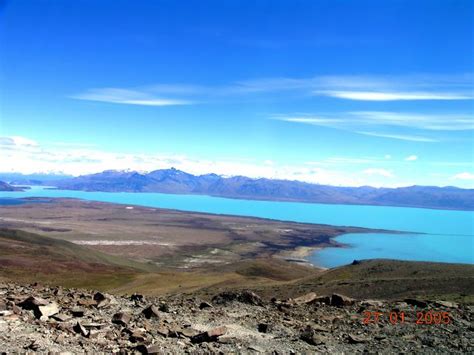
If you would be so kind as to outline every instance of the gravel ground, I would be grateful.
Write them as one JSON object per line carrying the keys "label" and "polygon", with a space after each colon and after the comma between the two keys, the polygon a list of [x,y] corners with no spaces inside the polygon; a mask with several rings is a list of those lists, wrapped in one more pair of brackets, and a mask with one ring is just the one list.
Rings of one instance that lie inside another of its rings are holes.
{"label": "gravel ground", "polygon": [[41,352],[76,353],[227,353],[231,352],[248,353],[346,353],[369,352],[394,353],[410,352],[437,353],[473,353],[474,347],[473,306],[440,301],[408,300],[392,301],[356,300],[340,295],[318,295],[310,293],[295,299],[265,301],[251,291],[227,292],[216,295],[210,300],[204,300],[188,295],[179,295],[162,298],[148,298],[140,295],[114,296],[93,291],[43,287],[39,285],[10,284],[0,284],[0,352],[11,353]]}

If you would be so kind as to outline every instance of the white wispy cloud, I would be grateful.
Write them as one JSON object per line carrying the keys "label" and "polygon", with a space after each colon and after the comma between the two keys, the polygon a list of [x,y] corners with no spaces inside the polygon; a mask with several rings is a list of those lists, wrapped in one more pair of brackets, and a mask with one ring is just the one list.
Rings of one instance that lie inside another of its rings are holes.
{"label": "white wispy cloud", "polygon": [[379,157],[362,157],[358,158],[354,157],[330,157],[323,160],[322,159],[322,163],[329,164],[370,164],[377,163],[383,161],[384,161],[384,159]]}
{"label": "white wispy cloud", "polygon": [[0,137],[0,172],[43,173],[52,173],[69,174],[74,176],[99,172],[111,169],[120,170],[129,169],[143,172],[172,167],[195,174],[215,173],[226,176],[244,175],[255,178],[266,178],[292,180],[323,184],[346,186],[360,186],[364,185],[381,186],[407,186],[401,181],[385,181],[386,176],[382,173],[369,174],[356,171],[349,174],[343,158],[336,159],[328,166],[310,166],[306,164],[296,165],[280,164],[270,159],[258,161],[246,159],[229,158],[220,160],[203,159],[185,156],[159,153],[153,154],[132,154],[121,152],[111,152],[98,149],[62,146],[46,145],[38,143],[34,146],[22,144],[30,140],[7,137]]}
{"label": "white wispy cloud", "polygon": [[383,177],[390,178],[394,177],[394,174],[390,171],[385,169],[379,168],[370,168],[364,170],[363,173],[369,175],[378,175]]}
{"label": "white wispy cloud", "polygon": [[[79,175],[99,172],[110,169],[120,170],[129,169],[143,172],[172,167],[195,174],[215,173],[226,176],[243,175],[256,178],[266,178],[292,180],[323,184],[343,186],[363,186],[388,187],[409,186],[415,184],[427,184],[422,180],[415,181],[403,175],[403,167],[399,164],[409,164],[403,160],[387,159],[384,155],[376,156],[346,157],[342,156],[328,157],[320,160],[298,164],[282,164],[272,159],[257,160],[253,158],[239,157],[228,157],[215,160],[176,154],[156,153],[131,153],[106,151],[77,142],[70,146],[38,142],[26,137],[0,137],[0,172],[43,173],[55,173]],[[443,168],[444,173],[439,178],[439,186],[448,185],[447,181],[456,181],[456,185],[470,188],[474,187],[474,173],[464,172],[454,175]],[[451,162],[433,162],[438,166],[446,163],[449,167]],[[440,172],[439,170],[427,171],[427,175]],[[466,162],[461,162],[468,169],[473,166]]]}
{"label": "white wispy cloud", "polygon": [[[116,87],[94,88],[70,97],[77,99],[135,105],[159,106],[174,105],[185,105],[200,102],[210,102],[233,98],[242,99],[243,97],[255,99],[262,95],[271,95],[276,92],[285,92],[287,99],[304,96],[309,97],[317,95],[352,100],[375,101],[422,100],[469,100],[474,99],[473,90],[473,77],[472,73],[447,75],[423,74],[392,76],[382,75],[332,75],[297,78],[286,77],[258,78],[225,83],[220,85],[204,85],[192,83],[156,83],[149,85],[132,88]],[[293,92],[294,96],[288,95]]]}
{"label": "white wispy cloud", "polygon": [[309,114],[301,115],[274,115],[270,118],[283,121],[329,127],[352,130],[356,129],[360,131],[360,127],[386,127],[405,128],[432,131],[461,131],[474,130],[474,116],[471,114],[425,114],[394,112],[375,111],[356,111],[352,112],[345,112],[328,115],[313,115]]}
{"label": "white wispy cloud", "polygon": [[[373,156],[351,157],[330,157],[326,158],[316,161],[311,161],[305,162],[305,164],[315,166],[320,166],[343,165],[376,166],[380,165],[391,166],[399,166],[407,164],[406,162],[409,162],[418,160],[418,155],[410,155],[403,158],[393,159],[391,155],[384,155],[382,156]],[[433,165],[433,161],[428,163]]]}
{"label": "white wispy cloud", "polygon": [[416,161],[418,158],[418,156],[414,155],[409,155],[411,156],[407,156],[405,159],[405,161]]}
{"label": "white wispy cloud", "polygon": [[354,122],[359,125],[381,125],[399,127],[403,127],[435,131],[453,131],[474,130],[474,116],[472,113],[466,114],[454,114],[450,113],[440,114],[427,114],[397,112],[375,111],[357,111],[347,113],[350,117],[347,118],[348,121]]}
{"label": "white wispy cloud", "polygon": [[242,91],[246,90],[250,92],[293,91],[301,91],[310,94],[351,100],[372,101],[432,100],[474,100],[473,90],[473,73],[444,75],[436,74],[418,74],[393,76],[389,75],[336,75],[318,76],[306,78],[265,78],[242,81],[237,83]]}
{"label": "white wispy cloud", "polygon": [[474,97],[465,94],[437,92],[392,92],[370,91],[337,91],[329,90],[327,91],[313,91],[314,94],[319,95],[343,99],[362,101],[387,101],[432,100],[470,100]]}
{"label": "white wispy cloud", "polygon": [[21,136],[12,136],[8,137],[0,137],[0,146],[19,146],[34,147],[38,145],[39,144],[35,141]]}
{"label": "white wispy cloud", "polygon": [[453,176],[452,179],[459,180],[474,180],[474,173],[464,172],[460,173],[459,173]]}
{"label": "white wispy cloud", "polygon": [[91,89],[83,93],[71,96],[71,98],[82,100],[95,101],[120,104],[150,106],[163,106],[186,105],[192,104],[194,102],[187,100],[166,98],[162,97],[157,97],[148,92],[118,88],[100,88],[98,89]]}
{"label": "white wispy cloud", "polygon": [[433,161],[428,164],[435,166],[450,167],[471,167],[474,165],[473,161]]}
{"label": "white wispy cloud", "polygon": [[359,134],[371,136],[385,138],[400,140],[418,142],[427,142],[425,143],[439,142],[439,140],[427,137],[422,136],[399,134],[382,133],[378,132],[362,131],[357,131],[355,132]]}
{"label": "white wispy cloud", "polygon": [[[270,116],[271,119],[294,123],[298,123],[331,128],[349,131],[359,134],[370,136],[408,141],[432,143],[441,141],[443,137],[436,134],[438,132],[470,131],[474,130],[474,116],[471,114],[448,113],[442,114],[427,114],[396,112],[374,111],[354,111],[352,112],[344,112],[332,114],[278,114]],[[417,132],[415,135],[411,132]]]}
{"label": "white wispy cloud", "polygon": [[345,119],[331,118],[317,117],[311,116],[313,117],[293,117],[275,116],[272,118],[279,120],[288,122],[308,124],[318,126],[324,126],[338,128],[343,126],[349,122]]}

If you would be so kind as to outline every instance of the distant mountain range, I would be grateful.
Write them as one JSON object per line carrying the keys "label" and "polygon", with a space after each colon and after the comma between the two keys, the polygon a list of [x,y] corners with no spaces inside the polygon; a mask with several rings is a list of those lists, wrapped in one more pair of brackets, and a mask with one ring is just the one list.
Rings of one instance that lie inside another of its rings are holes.
{"label": "distant mountain range", "polygon": [[19,173],[0,173],[0,181],[4,181],[10,184],[15,185],[44,185],[48,182],[52,181],[68,179],[74,177],[70,175],[47,173],[30,174],[26,175]]}
{"label": "distant mountain range", "polygon": [[0,182],[0,191],[23,191],[23,189],[19,187],[13,186],[5,182],[1,181]]}
{"label": "distant mountain range", "polygon": [[[242,176],[224,177],[214,174],[209,174],[197,176],[172,168],[153,171],[149,173],[140,173],[133,171],[120,171],[110,170],[95,174],[46,180],[35,180],[35,184],[52,185],[60,189],[90,191],[119,192],[155,192],[177,194],[198,194],[233,198],[265,200],[294,201],[317,203],[379,205],[445,209],[474,210],[474,190],[451,187],[416,186],[397,188],[376,188],[367,186],[359,187],[342,187],[313,184],[297,181],[267,179],[263,178],[255,179]],[[15,184],[27,183],[32,180],[27,176],[22,179],[16,179],[8,182]]]}

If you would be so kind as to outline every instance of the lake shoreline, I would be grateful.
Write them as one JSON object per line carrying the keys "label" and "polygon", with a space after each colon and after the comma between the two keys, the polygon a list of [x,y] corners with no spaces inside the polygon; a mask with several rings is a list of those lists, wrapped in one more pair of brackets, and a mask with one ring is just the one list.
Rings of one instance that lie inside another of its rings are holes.
{"label": "lake shoreline", "polygon": [[[195,212],[152,207],[122,203],[101,202],[75,198],[28,197],[20,199],[26,203],[18,205],[7,205],[1,207],[0,227],[23,230],[73,242],[77,241],[99,251],[131,258],[142,258],[151,261],[157,260],[160,265],[175,268],[203,267],[215,263],[231,263],[236,261],[266,258],[284,259],[297,264],[309,266],[308,256],[317,248],[337,245],[332,238],[348,233],[382,232],[381,231],[358,227],[338,227],[320,224],[277,220],[265,218]],[[50,203],[39,205],[36,201],[46,201]],[[319,268],[323,268],[316,265],[310,265]]]}
{"label": "lake shoreline", "polygon": [[[276,198],[272,197],[258,197],[243,195],[237,195],[194,193],[168,192],[148,191],[115,191],[93,190],[95,189],[87,190],[60,188],[53,186],[43,186],[39,185],[38,187],[45,187],[46,189],[53,190],[88,192],[117,193],[135,193],[154,194],[152,193],[179,195],[186,196],[201,196],[248,201],[257,201],[280,202],[329,205],[342,206],[346,205],[351,206],[366,206],[381,207],[404,208],[453,211],[461,211],[474,212],[474,208],[466,208],[445,206],[441,207],[435,206],[425,206],[413,204],[390,204],[362,202],[340,202],[322,201],[293,198],[288,198],[280,197]],[[26,185],[11,185],[17,187],[28,188],[33,187]]]}
{"label": "lake shoreline", "polygon": [[[194,195],[178,195],[146,193],[104,193],[69,190],[46,190],[42,187],[36,187],[24,192],[8,192],[0,193],[0,197],[9,197],[37,199],[56,198],[73,199],[131,206],[145,207],[151,209],[177,211],[203,216],[216,216],[234,218],[245,218],[263,222],[272,221],[296,225],[301,224],[326,227],[337,231],[337,239],[344,234],[358,233],[371,234],[395,234],[418,235],[425,234],[430,236],[449,235],[449,239],[459,238],[460,246],[445,245],[447,239],[437,240],[442,244],[429,243],[429,248],[432,252],[428,259],[420,252],[420,259],[416,257],[416,249],[427,249],[423,246],[406,245],[406,250],[399,250],[395,247],[393,253],[388,257],[406,260],[406,251],[415,253],[409,260],[424,260],[447,262],[470,262],[467,248],[461,246],[471,244],[473,212],[441,210],[345,205],[327,205],[304,203],[271,202],[247,200],[235,200],[218,197],[210,197]],[[276,254],[284,249],[295,249],[294,254],[287,257],[296,263],[324,264],[311,261],[310,252],[302,252],[298,247],[324,247],[323,255],[332,247],[337,247],[338,253],[343,252],[347,253],[347,248],[339,248],[340,244],[333,241],[336,236],[331,232],[330,238],[299,241],[297,235],[285,242],[285,248],[271,243],[268,247]],[[359,255],[359,251],[351,248],[351,260],[345,260],[340,266],[356,259],[366,259],[365,251]],[[388,256],[376,253],[370,255],[370,258],[383,258]],[[378,239],[364,238],[372,243],[380,243]],[[367,244],[367,251],[373,247]]]}
{"label": "lake shoreline", "polygon": [[310,255],[316,252],[325,248],[321,246],[310,247],[306,246],[298,246],[296,248],[282,252],[274,256],[275,258],[279,258],[289,262],[294,263],[301,265],[305,265],[310,266],[319,270],[326,270],[329,269],[323,266],[318,265],[309,260]]}

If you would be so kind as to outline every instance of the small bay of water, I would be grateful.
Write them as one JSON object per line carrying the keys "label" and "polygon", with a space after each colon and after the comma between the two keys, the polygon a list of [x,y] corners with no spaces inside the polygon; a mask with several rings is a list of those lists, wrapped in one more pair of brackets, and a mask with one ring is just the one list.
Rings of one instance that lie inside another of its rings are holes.
{"label": "small bay of water", "polygon": [[49,200],[25,200],[20,198],[16,198],[6,197],[4,198],[0,197],[0,206],[16,205],[20,205],[28,203],[47,203],[51,201]]}
{"label": "small bay of water", "polygon": [[416,261],[426,261],[474,264],[474,236],[470,235],[445,235],[423,234],[390,234],[376,233],[372,234],[362,233],[352,233],[336,237],[335,240],[348,246],[343,248],[326,248],[312,254],[309,260],[314,264],[330,268],[351,263],[354,259],[373,259],[377,258],[407,260]]}
{"label": "small bay of water", "polygon": [[25,203],[27,202],[21,199],[15,198],[0,198],[0,206],[15,205],[20,205]]}
{"label": "small bay of water", "polygon": [[352,226],[410,232],[410,234],[390,234],[384,233],[356,234],[347,234],[336,238],[336,240],[349,246],[346,248],[327,248],[312,254],[309,259],[315,264],[327,267],[332,267],[350,263],[353,259],[386,258],[409,260],[451,262],[469,263],[474,264],[474,212],[378,206],[313,204],[309,203],[244,200],[195,195],[180,195],[153,193],[117,193],[56,190],[34,186],[22,192],[0,192],[0,198],[45,197],[66,197],[97,201],[190,211],[266,218],[299,222],[325,224],[340,226]]}

